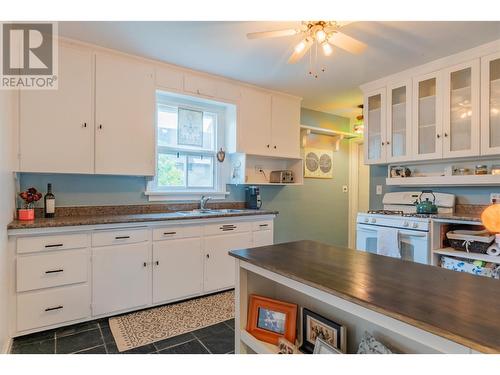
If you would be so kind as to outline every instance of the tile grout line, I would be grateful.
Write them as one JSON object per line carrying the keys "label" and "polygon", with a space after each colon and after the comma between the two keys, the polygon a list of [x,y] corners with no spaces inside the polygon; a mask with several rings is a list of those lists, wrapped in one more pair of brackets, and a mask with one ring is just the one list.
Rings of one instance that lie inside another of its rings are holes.
{"label": "tile grout line", "polygon": [[[155,348],[159,351],[161,350],[161,351],[175,347],[181,345],[185,344],[192,341],[196,340],[197,339],[193,334],[193,338],[189,339],[189,340],[174,344],[161,349],[160,349],[155,345],[156,343],[154,342],[152,343]],[[173,337],[175,337],[174,335]]]}
{"label": "tile grout line", "polygon": [[88,350],[97,348],[101,346],[104,346],[104,344],[99,344],[101,345],[98,345],[91,347],[76,351],[77,352],[67,353],[70,354],[77,354]]}
{"label": "tile grout line", "polygon": [[196,337],[196,340],[207,350],[209,354],[213,354],[208,348],[200,339]]}
{"label": "tile grout line", "polygon": [[100,331],[101,338],[103,343],[106,354],[109,354],[107,349],[106,342],[105,342],[102,330],[100,323],[97,323],[99,331]]}

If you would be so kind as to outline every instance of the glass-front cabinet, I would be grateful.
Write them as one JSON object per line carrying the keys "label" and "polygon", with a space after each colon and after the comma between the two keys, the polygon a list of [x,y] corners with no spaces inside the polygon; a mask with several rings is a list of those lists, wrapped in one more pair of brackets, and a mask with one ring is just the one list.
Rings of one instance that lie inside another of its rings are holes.
{"label": "glass-front cabinet", "polygon": [[413,78],[413,114],[412,118],[413,122],[412,128],[413,132],[413,155],[412,159],[416,160],[429,159],[436,159],[442,157],[442,93],[441,71],[428,74]]}
{"label": "glass-front cabinet", "polygon": [[481,61],[481,154],[485,155],[500,154],[500,52],[482,58]]}
{"label": "glass-front cabinet", "polygon": [[388,101],[387,112],[386,150],[387,162],[394,162],[408,160],[411,154],[411,79],[397,84],[388,85],[387,89]]}
{"label": "glass-front cabinet", "polygon": [[382,163],[386,161],[386,107],[386,89],[384,88],[365,95],[364,110],[365,134],[366,143],[365,152],[365,163],[370,164]]}
{"label": "glass-front cabinet", "polygon": [[443,124],[443,158],[476,156],[479,155],[480,139],[480,85],[479,60],[473,60],[473,61],[455,66],[444,71],[444,101]]}

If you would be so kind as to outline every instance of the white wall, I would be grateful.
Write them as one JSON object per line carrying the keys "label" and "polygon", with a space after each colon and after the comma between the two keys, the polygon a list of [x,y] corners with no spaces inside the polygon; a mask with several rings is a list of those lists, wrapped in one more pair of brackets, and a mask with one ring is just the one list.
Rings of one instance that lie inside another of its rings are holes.
{"label": "white wall", "polygon": [[14,129],[16,109],[15,96],[14,92],[4,90],[0,90],[0,353],[4,352],[9,344],[7,307],[8,309],[8,284],[7,259],[7,237],[6,226],[12,220],[15,207],[15,192],[13,172],[16,138]]}

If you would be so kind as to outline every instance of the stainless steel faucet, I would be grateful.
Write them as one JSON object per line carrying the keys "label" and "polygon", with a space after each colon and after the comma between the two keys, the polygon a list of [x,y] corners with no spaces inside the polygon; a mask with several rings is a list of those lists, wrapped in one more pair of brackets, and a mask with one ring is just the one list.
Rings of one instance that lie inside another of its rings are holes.
{"label": "stainless steel faucet", "polygon": [[207,197],[203,195],[200,200],[200,209],[202,210],[206,209],[206,205],[207,203],[211,198],[212,197]]}

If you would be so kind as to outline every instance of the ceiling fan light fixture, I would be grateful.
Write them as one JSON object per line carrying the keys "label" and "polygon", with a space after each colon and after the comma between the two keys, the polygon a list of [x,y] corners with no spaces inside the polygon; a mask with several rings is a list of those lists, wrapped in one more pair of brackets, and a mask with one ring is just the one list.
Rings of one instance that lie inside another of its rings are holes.
{"label": "ceiling fan light fixture", "polygon": [[323,53],[325,56],[329,56],[333,53],[333,49],[329,43],[325,40],[321,45],[323,52]]}
{"label": "ceiling fan light fixture", "polygon": [[318,43],[321,43],[325,41],[327,37],[327,35],[325,31],[321,28],[316,32],[315,37]]}
{"label": "ceiling fan light fixture", "polygon": [[307,41],[307,38],[305,38],[294,47],[295,52],[298,53],[302,52],[305,49]]}

